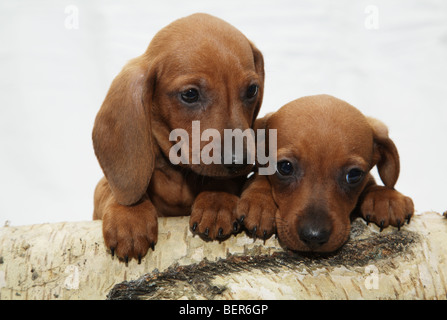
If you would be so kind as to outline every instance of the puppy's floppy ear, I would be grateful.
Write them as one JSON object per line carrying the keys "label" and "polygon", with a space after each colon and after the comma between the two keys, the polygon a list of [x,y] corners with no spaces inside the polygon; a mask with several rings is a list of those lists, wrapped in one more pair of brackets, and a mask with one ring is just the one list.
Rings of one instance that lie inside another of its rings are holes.
{"label": "puppy's floppy ear", "polygon": [[393,188],[397,181],[400,170],[400,163],[398,151],[393,141],[388,137],[388,129],[385,124],[378,120],[373,118],[367,118],[368,122],[373,130],[374,140],[374,157],[373,161],[377,166],[380,177],[385,186]]}
{"label": "puppy's floppy ear", "polygon": [[264,87],[265,74],[264,69],[264,61],[263,56],[259,49],[251,42],[249,41],[250,45],[252,49],[255,67],[256,72],[259,76],[260,80],[259,89],[259,96],[257,105],[256,105],[253,117],[253,124],[259,112],[260,108],[262,104]]}
{"label": "puppy's floppy ear", "polygon": [[275,113],[273,112],[267,113],[264,117],[256,119],[254,124],[253,128],[256,132],[257,129],[267,129],[267,124],[269,117]]}
{"label": "puppy's floppy ear", "polygon": [[[259,168],[268,166],[268,168],[274,169],[274,164],[276,164],[276,146],[272,147],[272,150],[270,150],[270,137],[268,127],[268,121],[272,114],[274,113],[272,112],[263,117],[256,119],[253,128],[255,132],[256,140],[256,153],[257,155],[256,160],[256,164]],[[264,170],[263,174],[271,174],[275,171],[264,171],[268,169],[259,169]],[[264,134],[259,134],[258,130],[264,130]],[[273,138],[276,144],[276,134]],[[272,159],[274,160],[272,164]]]}
{"label": "puppy's floppy ear", "polygon": [[130,205],[139,201],[148,188],[154,165],[154,156],[152,146],[151,121],[150,117],[152,101],[152,93],[155,83],[155,72],[151,72],[150,60],[145,55],[132,60],[127,64],[113,81],[106,97],[96,117],[92,136],[95,153],[116,199],[121,205]]}

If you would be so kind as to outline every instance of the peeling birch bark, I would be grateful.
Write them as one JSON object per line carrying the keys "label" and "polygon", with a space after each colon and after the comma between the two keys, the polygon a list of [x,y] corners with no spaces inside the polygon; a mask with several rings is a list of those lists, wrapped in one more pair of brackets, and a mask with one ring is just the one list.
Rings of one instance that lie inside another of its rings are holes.
{"label": "peeling birch bark", "polygon": [[242,233],[223,242],[206,242],[190,234],[188,222],[189,217],[171,218],[159,218],[159,240],[154,252],[150,251],[139,266],[134,259],[127,264],[109,256],[103,242],[100,221],[47,224],[0,228],[0,299],[226,299],[447,299],[447,220],[437,213],[425,213],[412,219],[411,223],[398,231],[394,228],[387,228],[381,234],[375,226],[367,226],[359,218],[354,222],[350,240],[337,253],[329,255],[301,255],[284,252],[277,240],[272,238],[264,242],[260,240],[254,241]]}

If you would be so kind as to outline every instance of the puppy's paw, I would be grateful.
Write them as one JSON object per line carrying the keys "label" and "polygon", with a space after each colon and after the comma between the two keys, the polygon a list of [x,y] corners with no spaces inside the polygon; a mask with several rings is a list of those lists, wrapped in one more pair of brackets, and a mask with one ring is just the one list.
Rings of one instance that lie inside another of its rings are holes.
{"label": "puppy's paw", "polygon": [[236,219],[236,212],[238,197],[234,195],[224,192],[211,192],[207,191],[199,194],[195,200],[192,209],[190,220],[190,225],[191,231],[195,234],[199,234],[204,240],[223,240],[229,237],[230,235],[239,231],[239,225]]}
{"label": "puppy's paw", "polygon": [[368,223],[372,222],[379,226],[381,231],[390,225],[397,227],[400,231],[400,227],[404,225],[405,221],[409,222],[414,213],[414,206],[411,198],[407,197],[395,190],[387,187],[379,186],[375,186],[370,189],[364,198],[361,207],[361,215]]}
{"label": "puppy's paw", "polygon": [[103,218],[103,234],[106,247],[110,250],[112,256],[116,255],[126,263],[133,258],[137,259],[139,264],[146,254],[149,248],[153,249],[157,241],[158,229],[157,213],[155,208],[150,201],[143,201],[142,203],[132,206],[124,206],[117,204],[111,205]]}
{"label": "puppy's paw", "polygon": [[242,221],[249,234],[254,238],[260,238],[265,240],[275,233],[276,229],[275,219],[276,213],[278,209],[270,193],[262,193],[257,190],[252,190],[248,189],[242,194],[238,203],[237,214],[239,221]]}

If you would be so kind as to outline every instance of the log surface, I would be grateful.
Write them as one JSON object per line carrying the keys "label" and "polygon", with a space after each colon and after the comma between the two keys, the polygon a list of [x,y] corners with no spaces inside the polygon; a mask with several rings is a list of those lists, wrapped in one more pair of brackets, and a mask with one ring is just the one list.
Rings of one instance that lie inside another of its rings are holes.
{"label": "log surface", "polygon": [[150,251],[139,266],[134,259],[127,265],[116,258],[112,259],[104,246],[101,229],[101,221],[47,224],[0,228],[0,299],[221,299],[447,299],[447,220],[437,213],[426,213],[414,217],[411,223],[398,231],[394,228],[387,228],[381,234],[375,226],[367,226],[359,218],[354,222],[350,240],[336,253],[329,255],[301,255],[285,252],[276,239],[270,238],[265,243],[260,240],[254,241],[243,233],[234,236],[223,242],[206,242],[190,234],[188,222],[189,217],[171,218],[159,218],[159,239],[154,252]]}

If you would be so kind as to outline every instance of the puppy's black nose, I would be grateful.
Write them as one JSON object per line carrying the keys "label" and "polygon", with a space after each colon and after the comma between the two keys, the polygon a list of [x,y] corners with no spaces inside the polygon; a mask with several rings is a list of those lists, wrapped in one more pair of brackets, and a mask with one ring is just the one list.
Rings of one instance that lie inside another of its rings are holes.
{"label": "puppy's black nose", "polygon": [[228,171],[232,173],[236,173],[244,170],[247,166],[247,164],[224,164],[224,167],[228,169]]}
{"label": "puppy's black nose", "polygon": [[316,226],[308,226],[304,225],[298,229],[298,234],[302,242],[306,244],[310,249],[316,249],[324,244],[328,242],[331,233],[330,230]]}
{"label": "puppy's black nose", "polygon": [[248,167],[246,156],[244,155],[243,159],[242,159],[238,161],[237,157],[233,154],[231,159],[232,159],[231,163],[226,163],[228,162],[223,161],[223,165],[230,173],[234,174],[242,171]]}
{"label": "puppy's black nose", "polygon": [[329,241],[333,229],[331,220],[327,208],[320,203],[315,204],[311,204],[303,211],[302,215],[298,221],[297,232],[300,239],[311,251],[319,251],[320,248]]}

